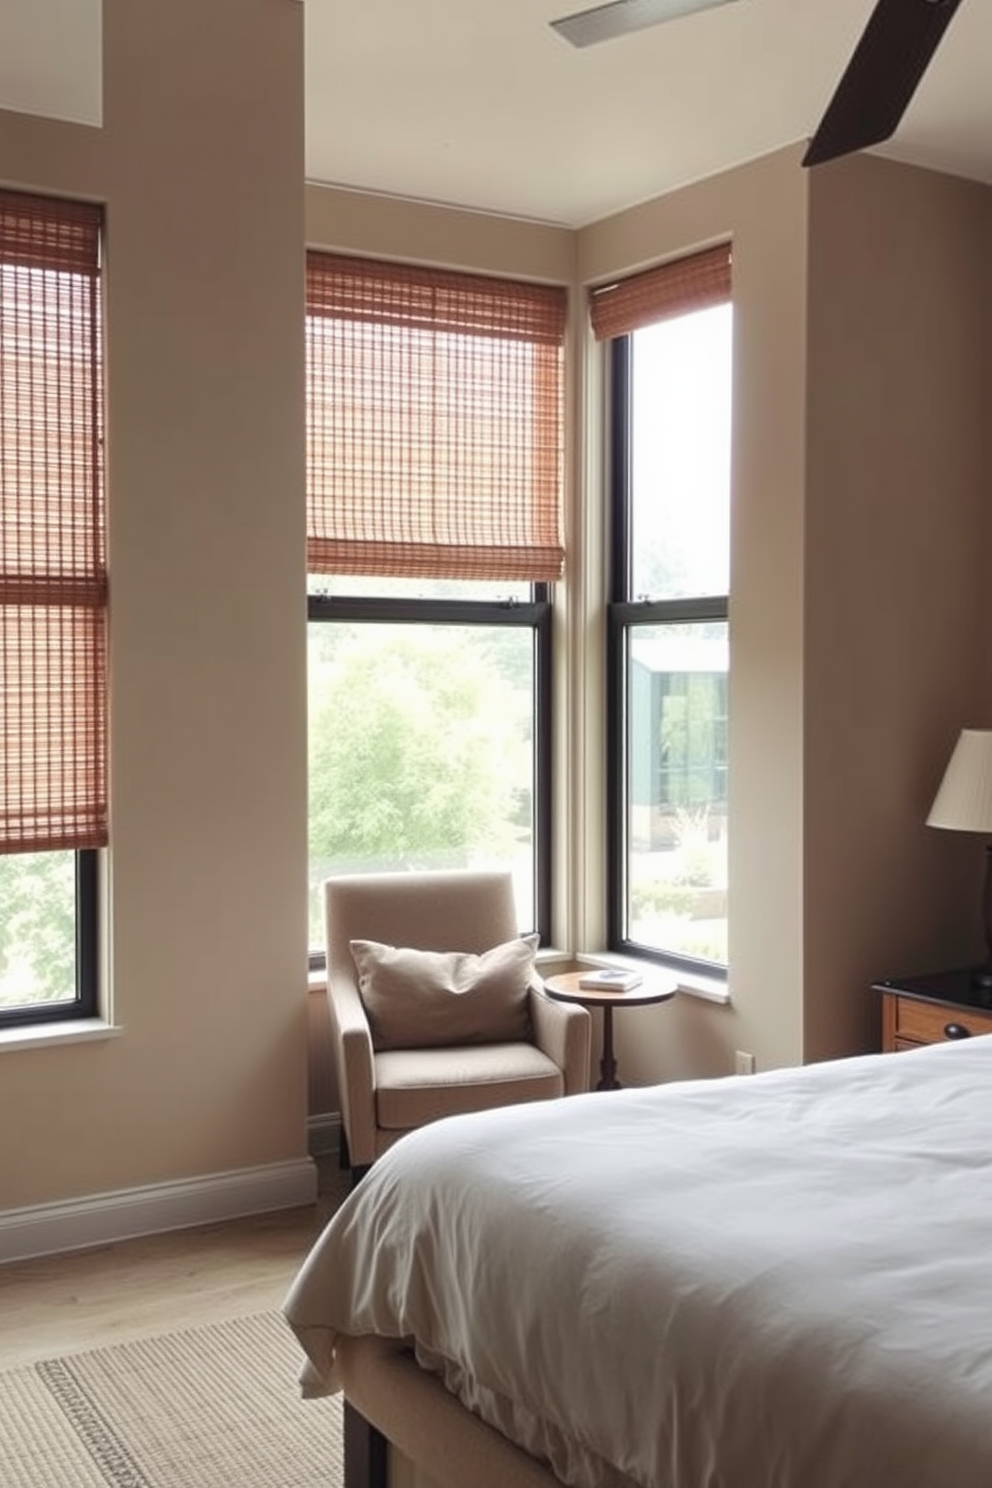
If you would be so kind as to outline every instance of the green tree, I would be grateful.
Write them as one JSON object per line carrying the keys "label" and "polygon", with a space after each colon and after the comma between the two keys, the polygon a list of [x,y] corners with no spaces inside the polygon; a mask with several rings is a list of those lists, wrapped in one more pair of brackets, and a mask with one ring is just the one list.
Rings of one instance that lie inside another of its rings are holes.
{"label": "green tree", "polygon": [[72,997],[75,987],[75,865],[73,852],[53,852],[34,854],[0,856],[0,1002],[10,1005]]}
{"label": "green tree", "polygon": [[424,865],[485,846],[487,852],[511,851],[522,770],[530,773],[526,758],[530,706],[528,694],[511,685],[488,647],[486,636],[446,627],[356,627],[311,677],[310,764],[310,863]]}

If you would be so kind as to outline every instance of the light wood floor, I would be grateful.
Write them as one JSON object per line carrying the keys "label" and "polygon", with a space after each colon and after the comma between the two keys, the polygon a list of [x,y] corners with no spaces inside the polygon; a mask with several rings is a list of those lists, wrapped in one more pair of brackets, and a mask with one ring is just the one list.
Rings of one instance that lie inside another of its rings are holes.
{"label": "light wood floor", "polygon": [[0,1371],[39,1360],[278,1307],[312,1241],[347,1191],[347,1178],[338,1171],[336,1157],[318,1162],[320,1198],[314,1206],[111,1244],[88,1250],[0,1265]]}

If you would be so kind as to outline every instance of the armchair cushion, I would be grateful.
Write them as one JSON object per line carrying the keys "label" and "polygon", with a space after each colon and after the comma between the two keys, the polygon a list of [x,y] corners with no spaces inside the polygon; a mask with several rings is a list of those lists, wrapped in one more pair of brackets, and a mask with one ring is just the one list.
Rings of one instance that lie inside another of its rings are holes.
{"label": "armchair cushion", "polygon": [[350,947],[357,971],[359,991],[367,1013],[375,1051],[526,1041],[532,1037],[528,1004],[538,937],[534,934],[505,942],[481,954],[401,948],[369,940],[350,940]]}

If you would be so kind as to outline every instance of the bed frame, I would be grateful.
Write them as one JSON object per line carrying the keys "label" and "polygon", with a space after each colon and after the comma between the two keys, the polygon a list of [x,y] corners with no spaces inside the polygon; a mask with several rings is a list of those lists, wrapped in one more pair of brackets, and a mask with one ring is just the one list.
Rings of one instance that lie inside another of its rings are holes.
{"label": "bed frame", "polygon": [[345,1488],[429,1488],[504,1488],[561,1488],[560,1480],[545,1466],[464,1408],[436,1377],[419,1368],[411,1354],[393,1339],[338,1337],[337,1358],[345,1396]]}

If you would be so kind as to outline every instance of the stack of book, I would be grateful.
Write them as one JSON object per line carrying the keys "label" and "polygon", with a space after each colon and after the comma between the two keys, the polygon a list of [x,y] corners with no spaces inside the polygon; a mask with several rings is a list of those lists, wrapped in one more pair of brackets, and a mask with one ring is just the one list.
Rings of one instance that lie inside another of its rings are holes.
{"label": "stack of book", "polygon": [[580,988],[590,990],[628,991],[641,984],[643,975],[638,971],[615,968],[602,968],[588,970],[580,975],[578,984]]}

